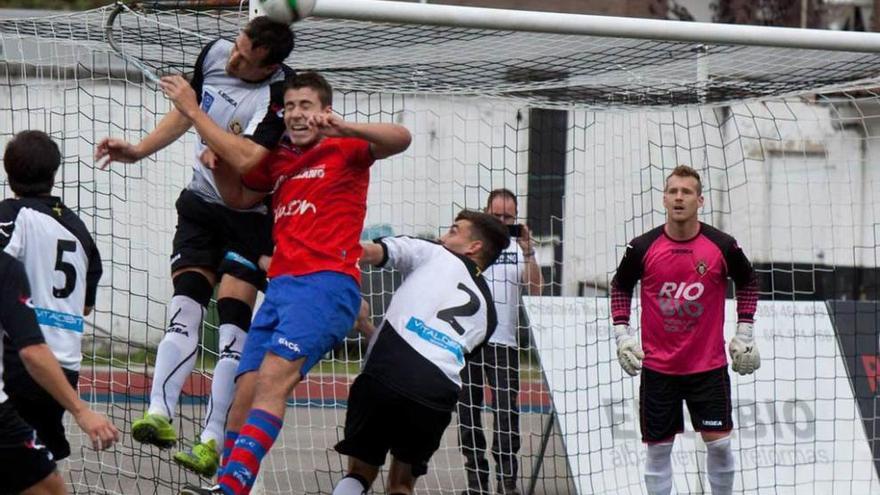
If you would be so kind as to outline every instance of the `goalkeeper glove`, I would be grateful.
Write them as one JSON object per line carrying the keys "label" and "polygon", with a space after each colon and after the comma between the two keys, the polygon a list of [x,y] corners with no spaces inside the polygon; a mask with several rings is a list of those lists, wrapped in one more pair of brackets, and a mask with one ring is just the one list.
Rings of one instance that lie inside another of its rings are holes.
{"label": "goalkeeper glove", "polygon": [[644,353],[634,330],[627,324],[614,325],[614,329],[616,338],[618,359],[621,366],[625,372],[631,376],[635,376],[639,374],[641,370]]}
{"label": "goalkeeper glove", "polygon": [[753,336],[753,323],[739,322],[737,326],[736,334],[729,343],[729,353],[731,358],[733,370],[741,375],[751,374],[756,370],[760,368],[760,355]]}

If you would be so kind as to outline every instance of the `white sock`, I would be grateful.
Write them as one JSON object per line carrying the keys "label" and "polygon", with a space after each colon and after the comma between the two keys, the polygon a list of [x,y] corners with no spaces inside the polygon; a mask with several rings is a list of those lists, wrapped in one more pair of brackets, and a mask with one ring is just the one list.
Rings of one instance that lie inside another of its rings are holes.
{"label": "white sock", "polygon": [[235,379],[247,333],[233,324],[222,324],[219,329],[219,351],[220,357],[213,371],[212,386],[211,394],[203,432],[200,436],[200,442],[205,443],[212,439],[216,441],[218,452],[222,452],[225,427],[227,415],[235,394]]}
{"label": "white sock", "polygon": [[187,296],[174,295],[168,308],[168,328],[158,348],[150,398],[149,413],[161,415],[173,419],[181,391],[194,366],[199,339],[199,334],[205,309],[195,301]]}
{"label": "white sock", "polygon": [[363,481],[350,475],[348,475],[338,482],[331,495],[366,495],[368,487],[364,486]]}
{"label": "white sock", "polygon": [[733,489],[735,469],[735,462],[731,446],[731,438],[729,436],[706,443],[707,451],[707,468],[708,476],[713,495],[731,495]]}
{"label": "white sock", "polygon": [[673,442],[652,444],[647,445],[647,454],[644,475],[647,491],[649,495],[668,495],[671,493],[673,482],[672,476],[671,453],[673,446]]}

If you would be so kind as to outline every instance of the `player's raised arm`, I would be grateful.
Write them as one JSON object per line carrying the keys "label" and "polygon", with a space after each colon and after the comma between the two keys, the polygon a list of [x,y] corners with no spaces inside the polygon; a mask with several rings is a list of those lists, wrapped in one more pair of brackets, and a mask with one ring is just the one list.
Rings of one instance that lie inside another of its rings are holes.
{"label": "player's raised arm", "polygon": [[361,243],[364,250],[361,259],[361,265],[371,265],[386,268],[393,268],[405,276],[417,266],[430,251],[428,246],[437,244],[436,242],[405,236],[397,236],[393,237],[385,237],[374,240],[373,243]]}
{"label": "player's raised arm", "polygon": [[325,137],[350,137],[362,139],[369,142],[373,158],[378,159],[386,158],[405,151],[411,143],[411,134],[405,127],[397,124],[383,123],[360,123],[348,122],[335,114],[328,113],[312,115],[308,124],[314,124]]}
{"label": "player's raised arm", "polygon": [[247,173],[262,161],[268,154],[270,150],[250,139],[233,134],[220,127],[201,107],[197,100],[196,94],[188,81],[179,76],[167,76],[162,78],[161,86],[166,95],[174,104],[185,120],[193,125],[208,147],[232,168],[240,173]]}
{"label": "player's raised arm", "polygon": [[227,127],[216,121],[209,111],[210,105],[201,105],[202,82],[199,77],[204,60],[197,62],[192,85],[180,76],[163,77],[161,83],[163,91],[181,113],[196,129],[204,143],[232,168],[242,174],[247,173],[259,164],[277,144],[284,130],[284,125],[281,117],[283,80],[270,81],[277,73],[282,72],[288,76],[294,73],[282,64],[293,48],[293,37],[288,25],[273,22],[264,17],[256,17],[246,26],[236,39],[225,65],[226,73],[250,84],[268,81],[269,90],[247,103],[258,110],[245,122],[238,122],[242,126],[240,135],[228,131]]}
{"label": "player's raised arm", "polygon": [[155,129],[137,144],[132,144],[122,139],[109,137],[101,140],[96,148],[95,155],[96,162],[101,169],[105,168],[113,161],[124,163],[133,163],[166,147],[181,137],[191,127],[191,122],[176,109],[173,109],[164,116]]}

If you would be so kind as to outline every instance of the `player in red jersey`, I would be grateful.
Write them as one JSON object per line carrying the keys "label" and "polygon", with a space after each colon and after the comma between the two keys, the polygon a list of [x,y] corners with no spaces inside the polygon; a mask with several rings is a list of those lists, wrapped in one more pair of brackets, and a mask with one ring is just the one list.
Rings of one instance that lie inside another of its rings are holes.
{"label": "player in red jersey", "polygon": [[[338,345],[353,326],[361,305],[359,259],[363,251],[359,241],[366,210],[367,192],[372,162],[404,151],[410,145],[411,135],[404,127],[393,124],[347,122],[332,113],[332,88],[321,75],[308,71],[288,79],[284,87],[284,119],[287,131],[276,149],[256,167],[220,162],[215,176],[225,203],[244,208],[272,193],[274,216],[273,237],[276,247],[268,272],[270,279],[266,297],[251,326],[238,371],[236,394],[227,422],[226,447],[233,447],[224,459],[215,493],[236,494],[249,493],[263,458],[280,432],[288,395],[322,356]],[[204,493],[195,490],[182,493]]]}
{"label": "player in red jersey", "polygon": [[[690,167],[678,165],[666,179],[663,202],[667,212],[667,223],[636,238],[629,244],[612,282],[611,295],[612,315],[621,367],[633,377],[643,370],[640,388],[640,422],[643,441],[648,445],[644,478],[650,495],[669,495],[673,485],[671,455],[674,437],[684,429],[682,401],[686,401],[694,429],[700,433],[707,446],[707,471],[713,494],[731,494],[735,467],[729,436],[732,426],[730,378],[727,369],[723,332],[724,308],[728,277],[735,282],[738,319],[736,335],[728,345],[733,370],[743,375],[752,373],[760,367],[760,357],[753,336],[753,320],[757,302],[757,280],[753,268],[734,238],[698,220],[698,210],[703,204],[700,175]],[[641,279],[641,329],[644,352],[634,331],[629,325],[632,292]]]}

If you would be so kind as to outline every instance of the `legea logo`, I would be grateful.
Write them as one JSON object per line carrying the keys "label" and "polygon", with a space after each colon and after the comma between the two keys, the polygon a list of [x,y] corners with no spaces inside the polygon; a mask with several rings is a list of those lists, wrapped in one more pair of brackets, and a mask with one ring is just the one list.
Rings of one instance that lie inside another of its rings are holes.
{"label": "legea logo", "polygon": [[306,200],[295,199],[288,202],[287,204],[276,207],[274,211],[274,217],[276,221],[281,218],[299,215],[304,215],[308,213],[316,213],[317,209],[315,205]]}
{"label": "legea logo", "polygon": [[705,289],[704,285],[700,282],[688,284],[684,282],[679,283],[673,282],[664,282],[658,294],[658,301],[661,311],[664,316],[680,316],[699,317],[703,312],[704,308],[698,301],[703,294]]}

